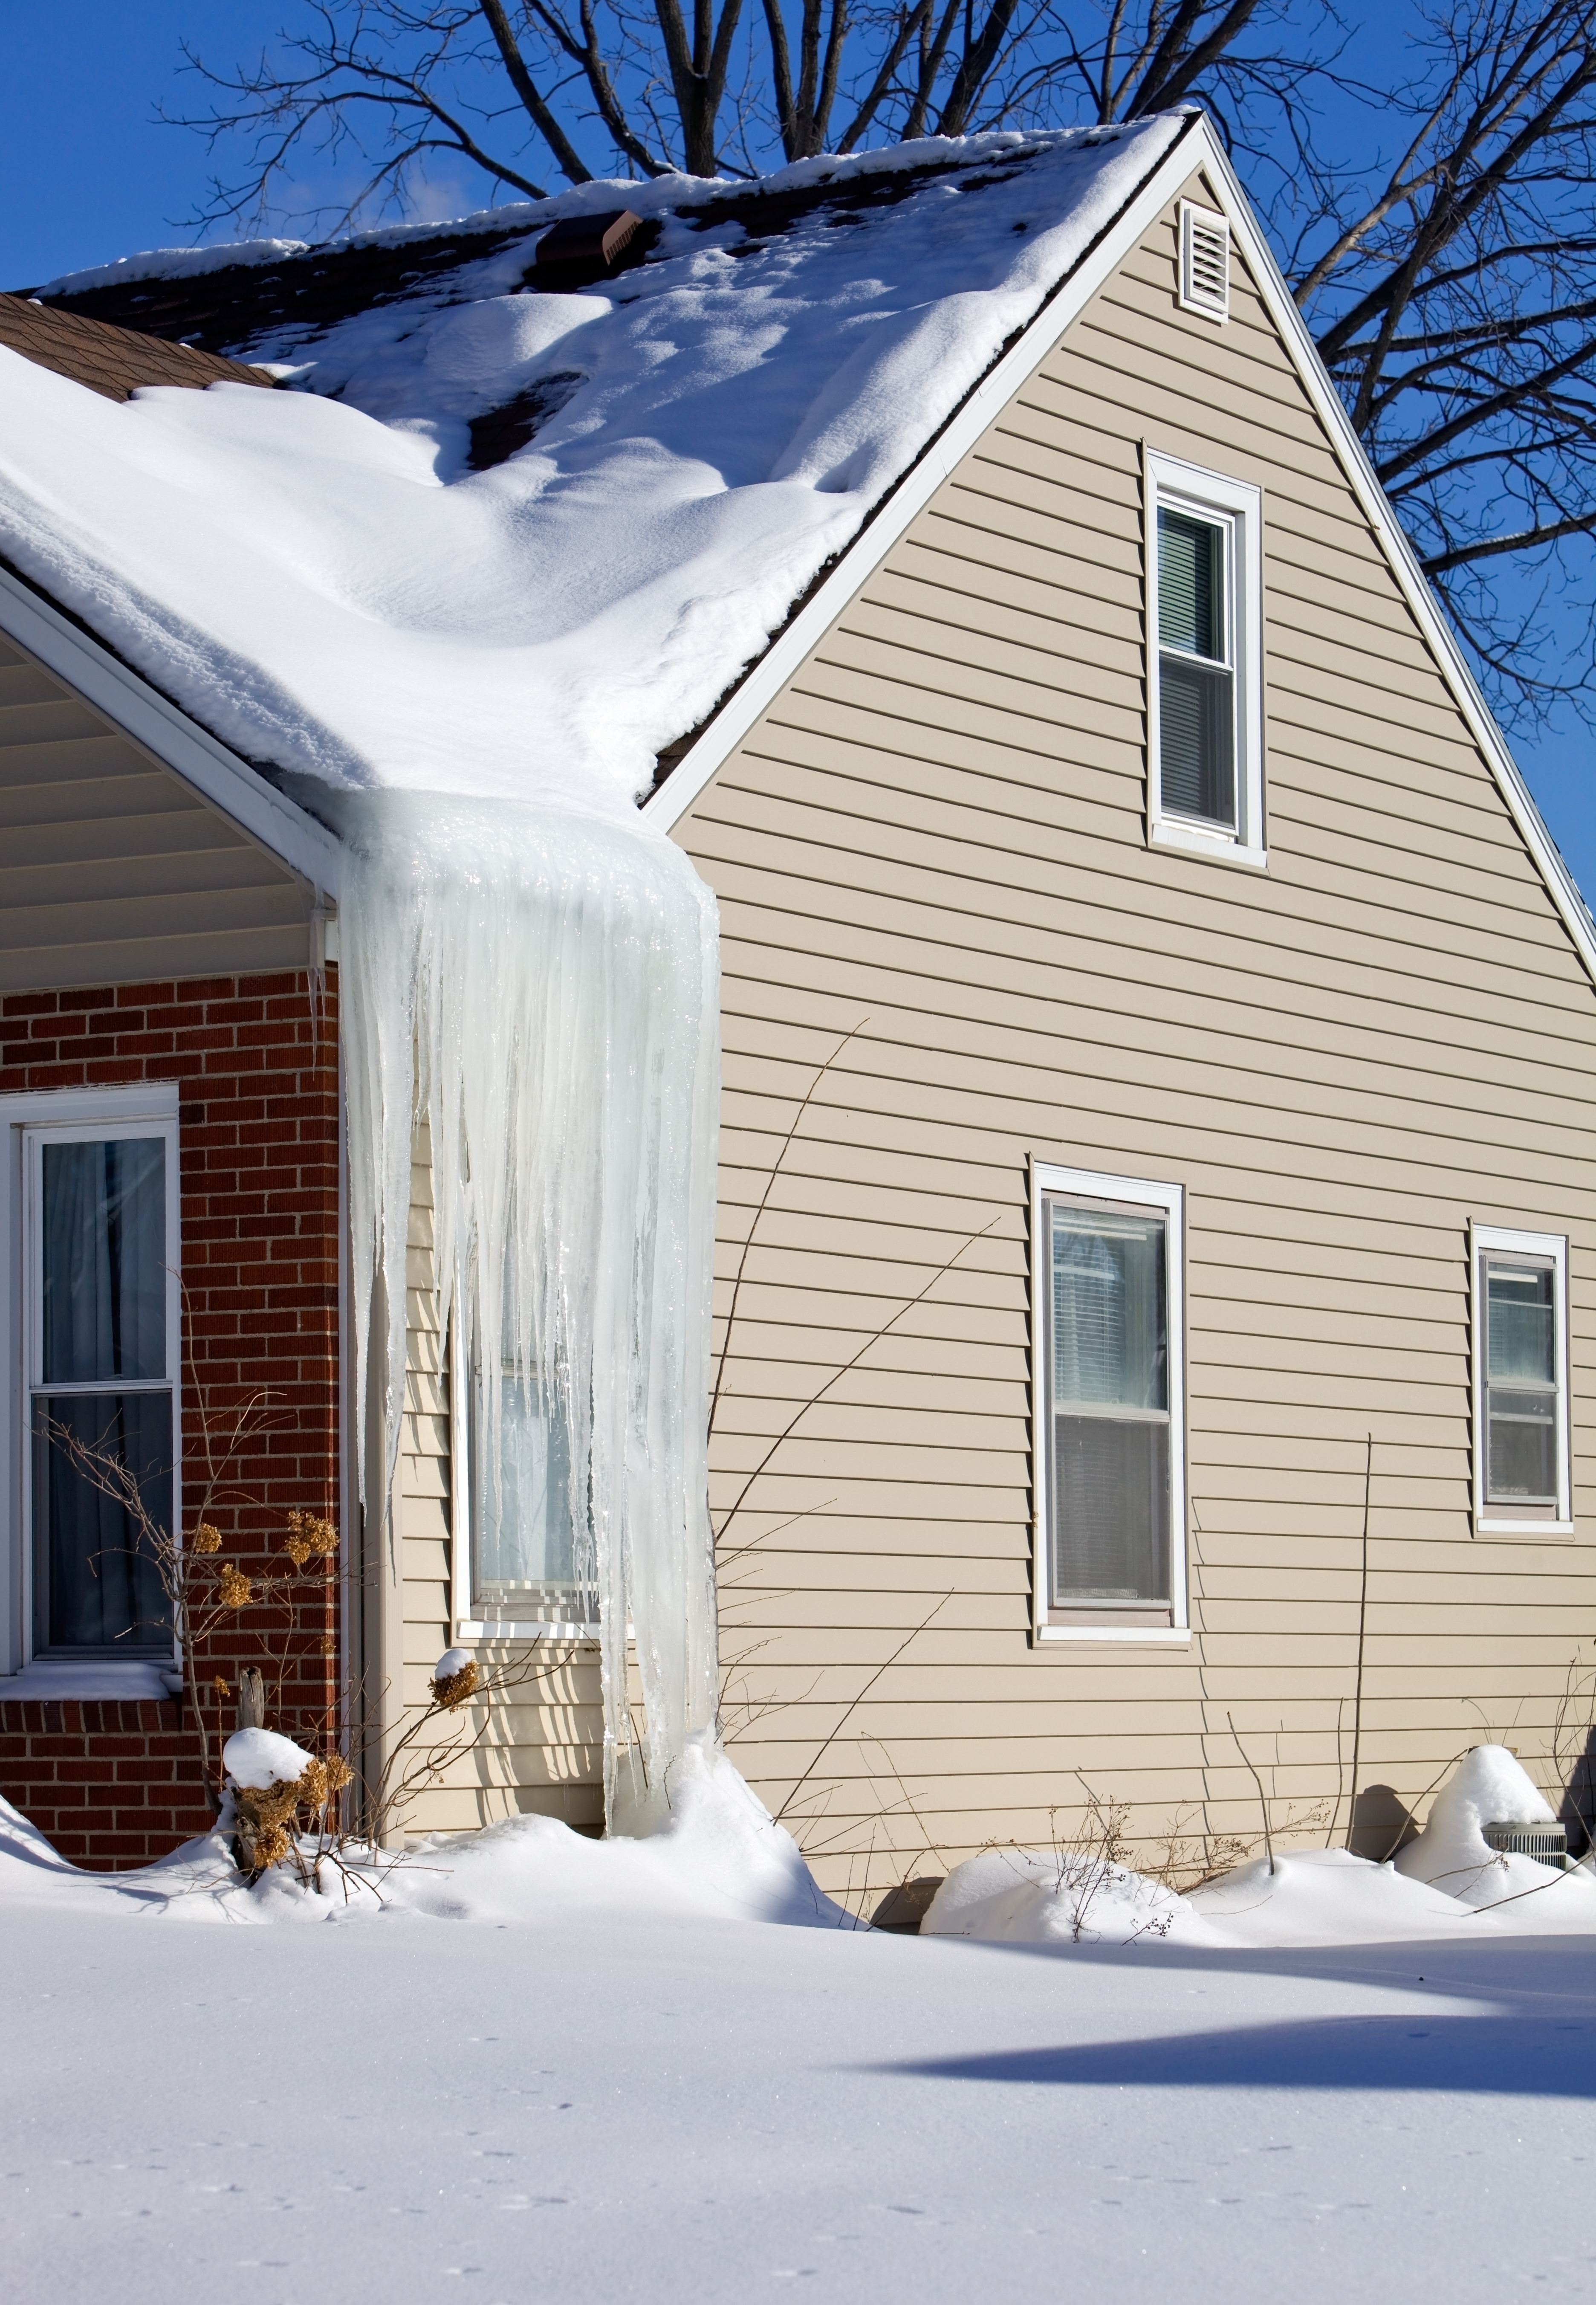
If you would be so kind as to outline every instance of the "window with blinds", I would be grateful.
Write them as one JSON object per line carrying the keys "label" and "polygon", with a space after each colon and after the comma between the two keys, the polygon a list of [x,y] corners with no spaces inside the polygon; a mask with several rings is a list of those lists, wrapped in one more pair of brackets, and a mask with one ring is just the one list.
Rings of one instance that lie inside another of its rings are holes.
{"label": "window with blinds", "polygon": [[1234,832],[1236,829],[1235,671],[1231,642],[1229,523],[1160,505],[1157,515],[1160,796],[1163,811]]}
{"label": "window with blinds", "polygon": [[1267,869],[1263,763],[1262,498],[1253,484],[1187,464],[1148,446],[1144,449],[1150,842],[1255,869]]}
{"label": "window with blinds", "polygon": [[1567,1250],[1561,1238],[1475,1228],[1476,1482],[1481,1514],[1488,1522],[1540,1524],[1569,1518],[1565,1288]]}
{"label": "window with blinds", "polygon": [[1046,1433],[1048,1608],[1053,1618],[1082,1623],[1168,1625],[1173,1622],[1174,1439],[1170,1212],[1050,1191],[1042,1197],[1040,1230],[1046,1283]]}

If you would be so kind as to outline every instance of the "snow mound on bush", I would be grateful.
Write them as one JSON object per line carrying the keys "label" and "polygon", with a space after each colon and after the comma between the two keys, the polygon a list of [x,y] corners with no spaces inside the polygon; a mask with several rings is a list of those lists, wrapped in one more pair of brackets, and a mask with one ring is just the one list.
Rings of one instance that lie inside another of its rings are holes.
{"label": "snow mound on bush", "polygon": [[295,1784],[309,1766],[312,1756],[285,1737],[260,1727],[248,1727],[236,1731],[226,1740],[222,1756],[224,1770],[234,1785],[242,1789],[265,1790],[275,1783]]}
{"label": "snow mound on bush", "polygon": [[1060,1857],[1016,1848],[987,1851],[955,1867],[937,1892],[921,1923],[921,1934],[1021,1944],[1126,1944],[1148,1938],[1210,1945],[1226,1942],[1184,1899],[1133,1870],[1099,1858]]}
{"label": "snow mound on bush", "polygon": [[[547,1816],[522,1816],[478,1832],[431,1837],[398,1852],[349,1847],[336,1862],[321,1859],[318,1884],[308,1885],[292,1864],[275,1867],[251,1887],[237,1872],[226,1838],[216,1833],[192,1841],[154,1866],[119,1875],[87,1874],[65,1862],[18,1812],[0,1801],[0,1903],[35,1893],[84,1905],[195,1920],[301,1921],[403,1916],[514,1926],[584,1917],[658,1914],[848,1929],[864,1927],[819,1891],[791,1835],[775,1821],[708,1731],[692,1738],[669,1773],[669,1807],[632,1804],[631,1817],[643,1832],[595,1841]],[[254,1730],[230,1739],[227,1752],[246,1737],[244,1766],[268,1769],[262,1783],[284,1779],[283,1754],[299,1753],[287,1739]],[[309,1838],[301,1846],[308,1865],[317,1848]]]}
{"label": "snow mound on bush", "polygon": [[1470,1909],[1442,1891],[1341,1850],[1295,1850],[1278,1854],[1272,1875],[1266,1858],[1255,1859],[1189,1892],[1185,1901],[1230,1944],[1253,1945],[1323,1945],[1456,1935],[1461,1929],[1479,1935],[1479,1923]]}
{"label": "snow mound on bush", "polygon": [[1397,1853],[1395,1862],[1398,1873],[1430,1884],[1470,1908],[1490,1913],[1518,1930],[1557,1933],[1596,1929],[1596,1879],[1585,1866],[1562,1875],[1530,1857],[1491,1850],[1482,1831],[1489,1823],[1535,1824],[1554,1822],[1554,1813],[1515,1756],[1502,1745],[1484,1745],[1470,1751],[1436,1796],[1423,1831]]}

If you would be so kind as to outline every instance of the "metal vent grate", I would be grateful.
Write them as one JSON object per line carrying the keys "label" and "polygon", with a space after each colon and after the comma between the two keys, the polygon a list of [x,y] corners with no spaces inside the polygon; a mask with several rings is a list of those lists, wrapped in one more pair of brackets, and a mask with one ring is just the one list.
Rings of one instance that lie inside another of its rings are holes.
{"label": "metal vent grate", "polygon": [[1497,1852],[1525,1855],[1541,1863],[1561,1868],[1566,1866],[1566,1829],[1560,1824],[1500,1821],[1484,1824],[1482,1831],[1487,1846]]}
{"label": "metal vent grate", "polygon": [[1228,225],[1223,215],[1183,202],[1180,216],[1180,302],[1184,307],[1221,322],[1228,318],[1229,255]]}

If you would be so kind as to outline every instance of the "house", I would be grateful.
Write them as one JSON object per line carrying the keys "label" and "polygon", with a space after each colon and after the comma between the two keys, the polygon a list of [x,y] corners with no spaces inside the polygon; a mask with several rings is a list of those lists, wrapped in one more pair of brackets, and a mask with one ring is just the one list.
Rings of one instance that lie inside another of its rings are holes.
{"label": "house", "polygon": [[[668,1439],[684,1583],[616,1582],[670,1550],[586,1537],[571,1404],[616,1383],[590,1322],[581,1386],[546,1373],[467,1252],[456,1122],[492,1102],[417,1103],[455,1040],[499,1028],[493,970],[456,1007],[395,1008],[379,1078],[368,1024],[416,942],[366,940],[411,882],[360,879],[363,792],[384,778],[425,796],[463,750],[478,826],[577,806],[674,845],[718,900],[723,1062],[709,1464],[717,1554],[718,1710],[732,1756],[832,1890],[861,1905],[990,1841],[1048,1843],[1097,1801],[1125,1806],[1127,1841],[1193,1863],[1260,1821],[1384,1853],[1457,1752],[1488,1736],[1513,1744],[1559,1799],[1588,1732],[1593,1198],[1588,1172],[1596,932],[1369,472],[1214,135],[1184,114],[1124,130],[927,145],[790,169],[767,185],[588,188],[552,204],[313,251],[277,243],[106,267],[0,313],[0,514],[4,915],[10,1680],[0,1682],[5,1793],[89,1862],[152,1854],[202,1813],[158,1611],[96,1590],[56,1619],[105,1505],[56,1495],[38,1430],[54,1243],[45,1170],[103,1168],[134,1217],[83,1216],[73,1275],[137,1249],[149,1357],[67,1371],[87,1395],[149,1402],[153,1482],[169,1416],[190,1494],[189,1400],[273,1395],[274,1426],[242,1450],[219,1525],[242,1567],[267,1560],[293,1507],[339,1524],[346,1573],[277,1676],[280,1713],[390,1746],[446,1648],[537,1662],[410,1820],[460,1827],[531,1807],[596,1830],[632,1694],[653,1722],[701,1710],[692,1429]],[[650,1402],[697,1400],[692,1221],[671,1287],[685,1305]],[[401,1410],[396,1159],[409,1154]],[[219,1722],[252,1635],[216,1642]],[[591,1139],[589,1170],[626,1152],[623,1126]],[[214,389],[174,378],[179,346]]]}

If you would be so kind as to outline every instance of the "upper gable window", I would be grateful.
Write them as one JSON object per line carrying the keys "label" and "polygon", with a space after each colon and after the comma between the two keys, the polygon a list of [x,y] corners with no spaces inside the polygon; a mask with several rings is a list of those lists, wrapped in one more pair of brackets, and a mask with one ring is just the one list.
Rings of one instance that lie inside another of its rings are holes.
{"label": "upper gable window", "polygon": [[1261,742],[1261,493],[1252,487],[1149,451],[1146,455],[1149,634],[1149,833],[1153,842],[1260,866],[1265,863]]}

